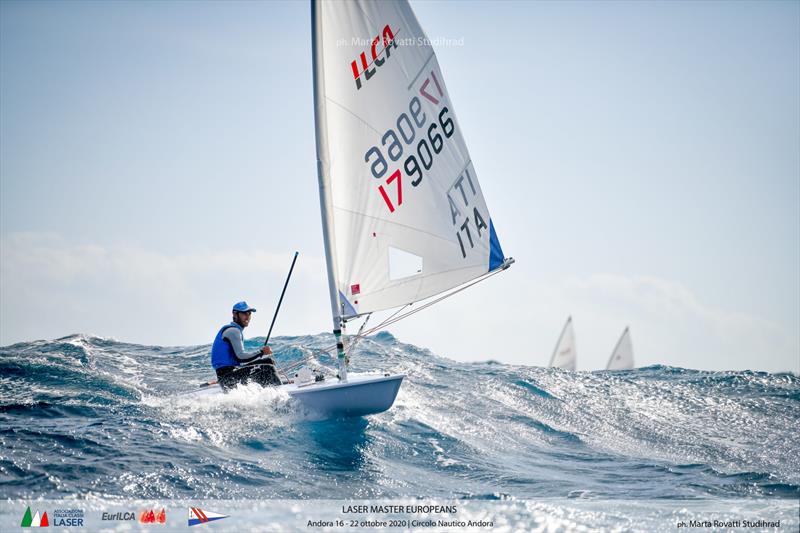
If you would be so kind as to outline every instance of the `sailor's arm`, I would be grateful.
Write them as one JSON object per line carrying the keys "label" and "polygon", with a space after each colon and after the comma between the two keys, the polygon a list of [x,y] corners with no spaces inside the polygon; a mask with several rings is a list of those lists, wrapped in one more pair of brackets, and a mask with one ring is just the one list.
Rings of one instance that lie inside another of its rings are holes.
{"label": "sailor's arm", "polygon": [[245,352],[243,342],[242,332],[237,328],[231,327],[224,332],[223,336],[230,344],[233,349],[235,358],[241,363],[249,362],[262,356],[265,352],[264,348],[258,350],[250,353]]}

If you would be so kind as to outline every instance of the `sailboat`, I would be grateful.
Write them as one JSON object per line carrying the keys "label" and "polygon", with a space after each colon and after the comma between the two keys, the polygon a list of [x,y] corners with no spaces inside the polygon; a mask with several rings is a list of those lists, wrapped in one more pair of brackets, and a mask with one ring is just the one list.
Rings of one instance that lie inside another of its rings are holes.
{"label": "sailboat", "polygon": [[633,349],[629,331],[629,328],[626,326],[611,355],[607,364],[606,370],[623,370],[632,369],[634,366]]}
{"label": "sailboat", "polygon": [[571,315],[567,320],[563,328],[551,358],[549,366],[574,371],[576,368],[576,345],[574,332]]}
{"label": "sailboat", "polygon": [[[340,2],[312,0],[311,7],[317,172],[332,321],[338,365],[338,376],[320,381],[309,379],[279,386],[310,409],[332,416],[358,416],[383,412],[392,406],[405,375],[399,374],[357,374],[349,372],[346,327],[352,320],[365,320],[354,340],[407,316],[508,268],[515,260],[505,259],[433,49],[406,0],[388,2],[367,0]],[[363,333],[363,328],[372,313],[398,308],[391,318]]]}

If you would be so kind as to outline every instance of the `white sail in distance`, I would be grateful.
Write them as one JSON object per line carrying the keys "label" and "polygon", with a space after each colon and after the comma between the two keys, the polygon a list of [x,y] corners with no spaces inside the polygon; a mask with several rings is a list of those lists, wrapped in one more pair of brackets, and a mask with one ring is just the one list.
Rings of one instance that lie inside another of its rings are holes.
{"label": "white sail in distance", "polygon": [[576,347],[575,336],[571,316],[567,319],[552,355],[549,367],[554,367],[574,371],[576,368]]}
{"label": "white sail in distance", "polygon": [[503,266],[504,257],[434,51],[407,1],[384,2],[361,0],[339,2],[314,0],[315,92],[318,167],[321,202],[335,330],[337,320],[415,302],[451,289]]}
{"label": "white sail in distance", "polygon": [[621,370],[632,369],[634,366],[633,349],[628,326],[626,327],[615,347],[609,359],[606,370]]}

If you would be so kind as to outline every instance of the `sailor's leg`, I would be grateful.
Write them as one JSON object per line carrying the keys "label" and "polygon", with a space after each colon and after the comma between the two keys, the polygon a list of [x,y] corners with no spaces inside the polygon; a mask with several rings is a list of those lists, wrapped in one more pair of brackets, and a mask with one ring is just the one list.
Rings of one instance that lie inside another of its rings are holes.
{"label": "sailor's leg", "polygon": [[243,384],[248,382],[250,378],[250,369],[245,367],[226,367],[227,371],[220,373],[218,370],[218,381],[224,392],[226,392],[240,384]]}
{"label": "sailor's leg", "polygon": [[281,381],[273,364],[255,364],[249,366],[250,370],[250,380],[255,382],[263,386],[280,385]]}

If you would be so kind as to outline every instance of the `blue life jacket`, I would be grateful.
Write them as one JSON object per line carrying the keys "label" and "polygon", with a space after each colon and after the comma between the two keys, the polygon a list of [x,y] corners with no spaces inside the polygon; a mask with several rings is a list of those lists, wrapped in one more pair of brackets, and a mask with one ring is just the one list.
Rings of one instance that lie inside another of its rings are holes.
{"label": "blue life jacket", "polygon": [[222,327],[216,336],[212,346],[211,357],[211,362],[212,366],[215,370],[222,367],[231,366],[240,366],[241,363],[237,360],[232,346],[228,340],[222,337],[224,333],[228,328],[236,327],[242,332],[244,328],[233,322]]}

